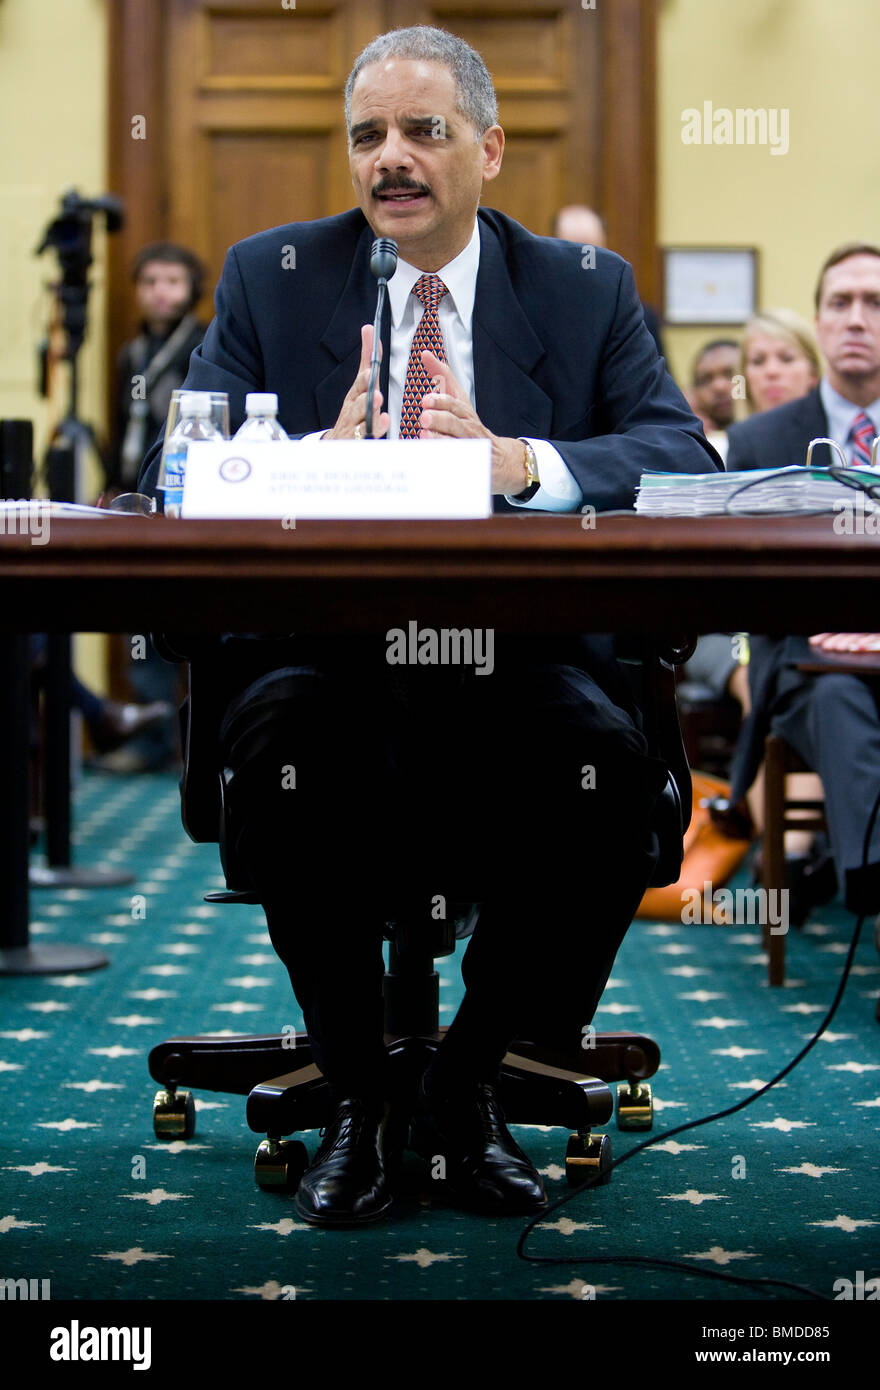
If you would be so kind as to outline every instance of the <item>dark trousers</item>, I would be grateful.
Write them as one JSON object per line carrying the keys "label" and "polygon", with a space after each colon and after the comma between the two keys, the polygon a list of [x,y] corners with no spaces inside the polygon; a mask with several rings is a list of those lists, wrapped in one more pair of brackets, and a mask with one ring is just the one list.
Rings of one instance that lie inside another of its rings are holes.
{"label": "dark trousers", "polygon": [[876,687],[853,675],[831,673],[814,676],[786,670],[781,677],[779,706],[772,715],[771,730],[785,738],[822,780],[832,853],[848,910],[858,913],[880,913],[880,815],[876,817],[868,849],[866,869],[861,868],[868,820],[880,788],[880,719]]}
{"label": "dark trousers", "polygon": [[650,812],[667,776],[630,718],[580,668],[508,660],[483,676],[472,667],[288,666],[266,672],[250,683],[229,705],[221,733],[225,765],[230,771],[228,852],[263,902],[273,946],[288,968],[319,1065],[338,1096],[385,1093],[381,944],[384,921],[402,914],[415,921],[464,900],[481,903],[480,917],[463,959],[465,998],[434,1066],[473,1079],[491,1079],[514,1037],[577,1050],[657,859]]}

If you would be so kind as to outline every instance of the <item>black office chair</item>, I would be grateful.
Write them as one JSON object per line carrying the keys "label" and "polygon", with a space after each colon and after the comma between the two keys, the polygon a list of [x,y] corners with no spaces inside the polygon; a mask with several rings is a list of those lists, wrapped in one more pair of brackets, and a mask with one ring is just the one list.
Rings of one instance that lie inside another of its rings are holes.
{"label": "black office chair", "polygon": [[[173,1038],[151,1049],[149,1072],[161,1085],[154,1102],[154,1129],[160,1139],[190,1138],[196,1127],[191,1087],[248,1096],[246,1112],[250,1129],[267,1134],[255,1154],[255,1179],[262,1188],[294,1191],[309,1161],[304,1143],[282,1137],[324,1126],[330,1119],[328,1088],[312,1056],[307,1034]],[[597,1174],[605,1182],[612,1158],[609,1136],[591,1132],[609,1121],[615,1108],[608,1081],[622,1082],[618,1090],[618,1127],[631,1130],[650,1129],[653,1116],[649,1078],[659,1069],[660,1049],[651,1038],[622,1031],[591,1036],[588,1051],[563,1055],[531,1042],[517,1042],[503,1058],[497,1091],[507,1122],[568,1127],[571,1132],[565,1156],[566,1174],[573,1186]],[[433,961],[455,951],[456,939],[472,931],[479,911],[474,904],[459,904],[445,921],[387,923],[390,962],[384,978],[385,1035],[395,1102],[410,1106],[420,1077],[447,1030],[439,1025],[439,979]],[[180,713],[184,766],[181,788],[183,825],[194,842],[219,842],[228,891],[205,894],[205,902],[258,903],[257,895],[238,886],[225,829],[227,775],[219,764],[219,728],[225,705],[217,639],[166,637],[153,639],[165,659],[188,662],[188,694]],[[694,647],[650,638],[617,650],[642,714],[649,748],[665,760],[669,773],[667,787],[656,805],[654,826],[662,852],[651,884],[675,883],[681,870],[683,833],[690,820],[691,784],[676,713],[673,666],[687,659]]]}

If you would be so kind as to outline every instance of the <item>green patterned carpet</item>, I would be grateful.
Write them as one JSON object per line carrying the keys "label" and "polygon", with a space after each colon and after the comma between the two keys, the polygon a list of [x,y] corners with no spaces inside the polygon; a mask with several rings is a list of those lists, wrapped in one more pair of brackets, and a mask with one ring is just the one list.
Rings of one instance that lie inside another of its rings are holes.
{"label": "green patterned carpet", "polygon": [[[181,828],[176,780],[170,775],[121,778],[87,772],[77,794],[76,862],[132,868],[138,879],[126,890],[33,891],[31,909],[33,940],[101,943],[111,958],[110,968],[79,975],[1,979],[0,1080],[4,1121],[0,1165],[0,1278],[50,1279],[52,1300],[505,1300],[582,1301],[592,1285],[597,1300],[764,1300],[788,1295],[695,1278],[674,1270],[608,1264],[529,1265],[514,1254],[522,1220],[492,1220],[434,1205],[413,1157],[408,1191],[388,1221],[356,1233],[315,1230],[294,1219],[292,1199],[256,1188],[251,1165],[258,1138],[247,1128],[243,1098],[200,1095],[195,1139],[161,1144],[153,1136],[147,1052],[164,1037],[182,1033],[272,1031],[303,1024],[258,908],[205,906],[202,892],[222,885],[216,847],[192,845]],[[816,1047],[779,1087],[733,1117],[659,1143],[620,1168],[607,1186],[579,1194],[530,1236],[528,1251],[548,1256],[658,1255],[693,1267],[790,1280],[834,1298],[834,1281],[880,1274],[880,1151],[880,1028],[873,1018],[880,971],[867,924],[838,1016]],[[833,997],[854,923],[834,904],[788,940],[788,986],[770,991],[756,928],[634,924],[623,946],[596,1024],[641,1029],[658,1038],[665,1059],[657,1076],[655,1133],[729,1105],[773,1076],[806,1041]],[[564,1194],[565,1131],[523,1125],[514,1131],[545,1177],[551,1196]],[[458,958],[441,960],[441,1022],[451,1020],[461,992]],[[611,1131],[617,1158],[645,1137]]]}

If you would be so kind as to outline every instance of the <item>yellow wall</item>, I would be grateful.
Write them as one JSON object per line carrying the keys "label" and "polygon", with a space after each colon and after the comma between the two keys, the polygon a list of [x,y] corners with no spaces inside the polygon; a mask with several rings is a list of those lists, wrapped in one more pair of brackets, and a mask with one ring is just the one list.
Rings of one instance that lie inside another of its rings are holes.
{"label": "yellow wall", "polygon": [[[48,324],[49,298],[44,286],[57,276],[58,262],[55,254],[33,255],[45,228],[57,212],[62,193],[73,186],[86,198],[106,192],[106,0],[0,0],[0,227],[0,418],[29,418],[34,422],[36,458],[41,460],[50,430],[67,403],[67,368],[60,369],[57,400],[47,403],[37,394],[36,348]],[[104,319],[102,232],[94,237],[88,336],[80,355],[80,416],[103,429]],[[77,666],[84,678],[97,685],[103,680],[102,641],[78,641]]]}
{"label": "yellow wall", "polygon": [[[819,266],[833,246],[855,239],[880,243],[880,94],[876,63],[880,47],[880,4],[875,0],[661,0],[658,54],[659,244],[756,246],[760,254],[760,306],[786,305],[813,319],[812,294]],[[708,100],[717,108],[789,108],[790,114],[789,153],[771,156],[769,147],[691,146],[682,143],[682,111]],[[669,360],[680,381],[688,370],[694,352],[712,333],[712,329],[665,329]]]}

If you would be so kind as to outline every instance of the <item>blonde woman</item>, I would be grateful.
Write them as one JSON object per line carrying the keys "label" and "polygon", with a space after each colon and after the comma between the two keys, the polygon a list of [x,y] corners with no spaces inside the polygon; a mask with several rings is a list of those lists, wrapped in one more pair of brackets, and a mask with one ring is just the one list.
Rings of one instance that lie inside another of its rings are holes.
{"label": "blonde woman", "polygon": [[761,413],[803,396],[816,386],[821,376],[821,363],[815,339],[808,323],[793,311],[784,308],[765,311],[752,317],[746,325],[741,345],[740,374],[745,380],[746,398],[752,414]]}

